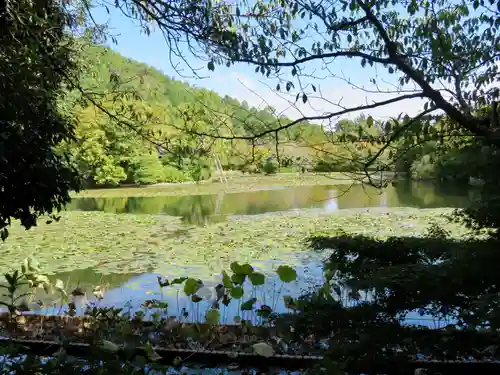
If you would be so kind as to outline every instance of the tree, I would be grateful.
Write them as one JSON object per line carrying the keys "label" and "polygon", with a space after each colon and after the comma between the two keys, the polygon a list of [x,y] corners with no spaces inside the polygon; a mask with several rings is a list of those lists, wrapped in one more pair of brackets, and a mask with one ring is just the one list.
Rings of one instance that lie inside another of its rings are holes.
{"label": "tree", "polygon": [[[192,53],[206,60],[208,70],[215,70],[217,65],[250,64],[264,76],[278,80],[276,90],[295,94],[304,104],[318,90],[309,79],[317,66],[330,73],[333,62],[339,59],[350,59],[365,67],[384,69],[397,80],[395,88],[386,92],[394,97],[369,104],[348,108],[337,102],[338,110],[276,123],[251,135],[235,135],[207,134],[215,137],[233,139],[253,139],[277,133],[305,121],[334,119],[348,113],[368,110],[409,99],[425,99],[418,115],[398,117],[385,123],[375,135],[356,133],[349,129],[350,136],[379,146],[363,156],[364,169],[384,170],[388,164],[380,159],[386,156],[394,163],[421,143],[434,142],[441,145],[451,139],[447,146],[439,149],[440,167],[457,170],[446,158],[454,142],[453,150],[478,150],[488,156],[480,166],[461,164],[465,175],[480,175],[484,182],[481,199],[473,208],[460,212],[455,216],[471,227],[482,230],[483,238],[473,238],[461,243],[447,238],[437,227],[424,240],[391,239],[380,241],[363,238],[317,238],[312,240],[313,247],[337,249],[329,264],[330,281],[338,282],[333,288],[340,291],[339,284],[351,293],[352,299],[359,300],[359,292],[372,291],[372,300],[348,309],[340,303],[341,295],[332,298],[331,284],[317,291],[315,308],[305,307],[292,324],[298,331],[298,324],[305,316],[310,332],[315,327],[329,337],[333,360],[343,365],[343,370],[356,373],[356,365],[403,358],[427,351],[437,358],[454,358],[479,340],[477,327],[486,325],[498,330],[498,279],[495,267],[500,261],[497,249],[500,224],[498,189],[499,177],[500,124],[498,117],[500,50],[500,0],[455,1],[335,0],[326,1],[278,0],[244,2],[237,7],[225,2],[183,2],[165,5],[161,1],[150,0],[138,3],[122,0],[147,29],[152,22],[163,31],[170,48],[182,55],[179,41],[183,39],[196,40],[198,45],[190,43]],[[464,340],[461,332],[453,329],[447,339],[426,329],[421,335],[402,326],[400,317],[415,309],[436,317],[451,316],[471,332],[471,340]],[[370,81],[374,90],[378,88],[375,75]],[[366,126],[374,126],[375,120],[368,116]],[[328,134],[333,144],[341,138]],[[476,349],[484,355],[487,345]]]}
{"label": "tree", "polygon": [[[351,112],[370,109],[409,99],[422,98],[427,101],[421,112],[412,119],[407,117],[401,125],[392,131],[385,143],[389,144],[404,133],[413,123],[427,115],[444,112],[457,124],[472,134],[487,138],[490,144],[500,144],[497,110],[499,46],[500,42],[498,9],[500,2],[492,0],[462,1],[440,0],[436,1],[354,0],[350,1],[334,0],[330,1],[272,0],[241,3],[238,7],[219,1],[199,3],[189,1],[166,5],[156,0],[133,2],[122,0],[118,5],[142,21],[146,30],[152,22],[165,33],[169,47],[182,56],[185,51],[180,50],[180,40],[196,40],[198,44],[189,43],[191,53],[208,60],[207,69],[214,70],[217,64],[245,63],[254,65],[256,71],[270,78],[288,73],[292,78],[277,85],[277,89],[295,93],[305,102],[316,89],[315,85],[307,85],[307,78],[311,76],[310,64],[320,63],[326,72],[334,61],[343,58],[357,60],[361,66],[377,66],[398,77],[398,87],[386,92],[394,94],[392,98],[353,108],[345,108],[339,103],[339,111],[301,117],[262,131],[254,136],[263,136],[308,120],[327,120]],[[492,107],[488,115],[475,112],[479,105]],[[365,164],[372,164],[375,160],[369,157]],[[371,81],[377,88],[375,76]]]}
{"label": "tree", "polygon": [[73,53],[72,40],[64,31],[69,24],[67,16],[56,1],[37,2],[21,0],[14,2],[8,2],[8,8],[0,10],[0,22],[2,29],[0,36],[0,94],[2,98],[0,105],[0,227],[2,240],[6,238],[8,233],[7,228],[12,219],[19,219],[22,225],[28,229],[36,224],[38,216],[60,210],[70,199],[70,190],[78,190],[80,185],[78,175],[63,156],[55,151],[55,147],[64,140],[73,138],[73,121],[67,108],[62,107],[60,99],[64,96],[63,83],[68,82],[66,78],[75,75],[77,66]]}

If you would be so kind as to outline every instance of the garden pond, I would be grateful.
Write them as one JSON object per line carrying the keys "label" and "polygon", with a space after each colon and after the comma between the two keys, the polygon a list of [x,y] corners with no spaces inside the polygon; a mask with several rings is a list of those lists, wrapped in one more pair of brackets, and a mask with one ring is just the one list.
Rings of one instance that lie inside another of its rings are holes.
{"label": "garden pond", "polygon": [[[52,281],[62,280],[68,292],[78,286],[92,300],[92,289],[98,284],[105,293],[100,305],[127,306],[134,310],[149,300],[165,301],[169,314],[195,321],[204,320],[206,310],[211,309],[210,294],[197,303],[185,296],[182,286],[159,287],[158,277],[165,277],[169,280],[187,276],[200,279],[209,290],[221,282],[221,270],[230,270],[231,262],[250,263],[256,271],[267,276],[263,286],[245,285],[245,297],[220,308],[220,320],[231,323],[236,315],[251,320],[259,318],[241,310],[241,304],[250,297],[278,312],[287,311],[283,296],[297,297],[323,283],[322,262],[329,254],[309,251],[305,242],[311,234],[355,233],[381,237],[393,235],[422,235],[432,221],[441,224],[455,236],[464,235],[465,229],[448,222],[444,215],[451,213],[454,207],[462,207],[470,201],[470,192],[452,190],[442,191],[422,183],[391,185],[380,192],[361,185],[345,186],[306,186],[228,194],[176,196],[75,198],[58,221],[50,224],[42,222],[35,228],[25,231],[15,223],[6,242],[1,244],[0,270],[4,272],[21,263],[25,257],[33,256]],[[297,272],[296,281],[282,283],[275,270],[281,265],[289,265]],[[58,313],[60,308],[44,306],[39,312]],[[41,291],[38,298],[45,299]]]}

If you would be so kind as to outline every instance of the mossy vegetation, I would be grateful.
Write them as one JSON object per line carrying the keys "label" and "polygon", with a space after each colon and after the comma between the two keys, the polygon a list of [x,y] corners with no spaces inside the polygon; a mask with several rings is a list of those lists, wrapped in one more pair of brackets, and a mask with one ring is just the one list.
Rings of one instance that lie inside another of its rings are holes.
{"label": "mossy vegetation", "polygon": [[293,263],[294,253],[309,252],[303,240],[315,234],[335,234],[341,232],[362,234],[380,237],[394,235],[409,236],[420,235],[425,232],[430,222],[437,222],[456,236],[460,236],[468,232],[456,224],[448,223],[444,215],[450,214],[452,209],[425,209],[396,208],[392,209],[342,210],[329,214],[319,215],[314,211],[303,210],[298,212],[234,218],[223,222],[201,227],[182,224],[179,218],[157,215],[114,214],[98,212],[63,212],[59,222],[48,224],[42,223],[26,232],[17,222],[13,226],[8,241],[0,244],[0,250],[3,256],[0,260],[0,270],[5,273],[22,257],[34,255],[47,273],[56,273],[95,267],[98,272],[105,274],[119,273],[162,272],[167,265],[186,266],[203,265],[205,274],[196,276],[202,278],[226,268],[233,261],[249,262],[259,260],[278,260]]}

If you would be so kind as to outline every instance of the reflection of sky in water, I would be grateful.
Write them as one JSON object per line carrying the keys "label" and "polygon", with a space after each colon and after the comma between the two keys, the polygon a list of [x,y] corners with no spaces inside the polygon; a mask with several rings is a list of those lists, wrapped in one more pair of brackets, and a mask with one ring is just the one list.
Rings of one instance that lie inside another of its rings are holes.
{"label": "reflection of sky in water", "polygon": [[[108,198],[104,199],[84,198],[72,200],[72,209],[88,211],[102,211],[120,213],[139,213],[164,214],[182,217],[188,223],[206,225],[214,221],[221,221],[228,215],[255,215],[301,209],[313,209],[324,212],[332,212],[340,209],[349,208],[408,206],[413,207],[434,207],[457,206],[458,199],[464,203],[463,194],[451,192],[443,193],[422,184],[407,186],[388,187],[381,194],[377,191],[359,186],[326,186],[298,187],[240,193],[207,195],[203,196],[164,197]],[[132,276],[126,281],[114,282],[112,288],[108,290],[102,303],[106,305],[121,305],[125,302],[131,300],[132,306],[137,307],[147,299],[158,299],[167,301],[170,305],[169,314],[176,315],[183,308],[193,310],[193,303],[181,291],[178,298],[175,288],[168,287],[160,291],[157,281],[157,274],[148,273]],[[305,252],[306,255],[296,255],[295,259],[300,261],[290,263],[281,253],[280,260],[285,264],[293,264],[298,273],[298,281],[281,287],[281,283],[275,279],[270,279],[264,287],[259,287],[255,292],[248,284],[244,298],[250,298],[254,292],[258,300],[257,306],[262,302],[272,306],[279,312],[286,312],[283,301],[283,295],[297,297],[322,281],[322,266],[321,259]],[[168,277],[207,275],[207,270],[202,258],[190,267],[179,267],[172,263],[157,271]],[[252,265],[267,274],[278,262],[265,262],[251,261]],[[223,314],[226,320],[239,313],[238,303],[234,302],[228,306]],[[200,314],[211,306],[208,302],[201,302],[199,308]],[[216,284],[216,280],[205,280],[207,285],[212,286]],[[417,314],[410,314],[410,318],[415,318],[425,324]],[[96,282],[87,280],[87,286]]]}
{"label": "reflection of sky in water", "polygon": [[[255,323],[260,323],[261,319],[252,312],[243,312],[240,308],[242,303],[253,297],[257,298],[257,302],[254,306],[254,311],[264,304],[269,305],[276,313],[285,313],[290,312],[285,306],[283,296],[289,296],[297,298],[321,285],[323,281],[322,260],[327,255],[309,254],[298,259],[293,268],[297,271],[297,281],[283,285],[273,270],[286,261],[259,261],[251,262],[255,270],[266,274],[266,284],[255,288],[247,281],[244,286],[245,294],[241,300],[233,300],[227,307],[220,303],[221,322],[232,324],[235,316],[239,316],[243,319],[250,319]],[[197,274],[196,269],[203,266],[196,267],[178,267],[170,272],[166,269],[163,275],[156,273],[147,273],[131,277],[120,285],[107,290],[103,300],[99,302],[99,306],[125,307],[125,311],[137,311],[145,301],[154,299],[167,302],[169,307],[165,313],[170,316],[181,316],[183,308],[187,310],[189,315],[186,319],[190,321],[203,321],[205,314],[211,308],[211,304],[207,299],[195,304],[184,293],[181,286],[171,286],[161,289],[158,284],[157,277],[166,275],[170,280],[181,275],[189,275],[196,278]],[[454,322],[443,320],[432,320],[426,316],[420,316],[416,311],[407,315],[406,324],[422,325],[434,328],[441,327]],[[206,287],[213,287],[221,282],[220,274],[203,280]],[[89,299],[93,288],[87,285],[86,289]],[[52,308],[41,312],[50,313],[56,313]],[[78,304],[77,314],[82,312],[80,304]]]}
{"label": "reflection of sky in water", "polygon": [[332,212],[338,210],[338,194],[336,190],[332,190],[328,193],[330,193],[331,198],[328,199],[324,207],[324,210],[327,212]]}
{"label": "reflection of sky in water", "polygon": [[[267,274],[265,286],[254,287],[247,281],[244,286],[245,292],[244,297],[240,300],[235,300],[227,306],[220,304],[221,317],[225,323],[231,323],[234,316],[241,316],[245,319],[249,317],[249,313],[240,311],[240,304],[252,297],[257,297],[256,310],[262,303],[272,307],[275,312],[287,312],[282,296],[290,296],[297,298],[323,282],[321,262],[309,262],[293,267],[297,272],[297,281],[285,285],[272,273],[268,272],[271,267],[275,268],[283,262],[251,262],[255,270]],[[211,308],[211,303],[205,300],[195,304],[184,293],[181,286],[171,286],[160,289],[157,280],[158,274],[149,273],[133,277],[119,287],[108,290],[100,304],[108,306],[123,306],[125,302],[130,301],[129,306],[135,311],[144,301],[154,299],[169,302],[168,315],[179,315],[183,308],[190,312],[189,320],[203,319],[205,312]],[[213,287],[219,283],[222,277],[215,275],[211,279],[203,280],[206,287]],[[195,278],[196,274],[185,272]],[[177,270],[176,275],[183,274]]]}
{"label": "reflection of sky in water", "polygon": [[210,195],[161,196],[118,198],[74,198],[67,209],[89,211],[100,211],[118,213],[134,213],[165,214],[182,218],[185,223],[201,225],[205,225],[210,222],[224,220],[225,216],[255,215],[301,209],[319,209],[328,213],[339,209],[377,207],[420,207],[424,208],[439,207],[461,207],[469,201],[466,192],[451,191],[447,192],[439,191],[435,188],[420,183],[409,186],[398,185],[398,187],[390,186],[383,190],[382,194],[376,189],[365,186],[355,185],[282,187],[274,189],[235,193],[221,193]]}

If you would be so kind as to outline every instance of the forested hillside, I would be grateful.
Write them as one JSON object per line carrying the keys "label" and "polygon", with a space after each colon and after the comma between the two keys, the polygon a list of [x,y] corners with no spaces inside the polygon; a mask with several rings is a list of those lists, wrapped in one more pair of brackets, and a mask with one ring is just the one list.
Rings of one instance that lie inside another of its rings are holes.
{"label": "forested hillside", "polygon": [[[211,178],[215,169],[215,158],[219,159],[224,170],[238,170],[251,173],[273,173],[279,171],[351,171],[364,169],[366,161],[379,150],[390,125],[362,116],[354,120],[341,119],[328,131],[315,124],[299,124],[278,133],[278,148],[275,133],[249,140],[230,140],[234,136],[252,136],[286,123],[291,120],[275,117],[273,108],[257,109],[228,96],[222,97],[210,90],[194,88],[183,82],[166,76],[152,67],[126,58],[106,47],[87,44],[81,51],[82,75],[80,92],[74,90],[65,102],[68,111],[74,115],[77,125],[75,142],[62,144],[61,148],[67,153],[78,170],[86,179],[88,185],[115,185],[127,183],[148,184],[162,182],[196,181]],[[453,176],[465,180],[470,176],[460,176],[460,154],[469,150],[461,151],[465,138],[459,134],[460,145],[452,143],[454,138],[449,136],[442,142],[431,141],[427,134],[414,134],[410,129],[379,157],[377,168],[407,173],[416,178],[444,179]],[[453,127],[449,121],[439,121],[429,128],[435,132],[443,127]],[[219,135],[218,138],[201,134]],[[409,150],[408,142],[414,145]]]}
{"label": "forested hillside", "polygon": [[83,101],[81,93],[75,91],[69,97],[69,108],[77,122],[77,141],[63,146],[79,170],[87,179],[90,185],[101,184],[174,182],[205,179],[209,177],[215,168],[215,156],[219,158],[224,169],[236,169],[252,172],[276,170],[278,160],[282,166],[308,164],[314,160],[315,151],[305,144],[320,142],[325,136],[320,126],[307,124],[295,127],[279,134],[280,145],[276,156],[275,135],[271,134],[254,142],[243,140],[216,140],[212,137],[199,135],[200,133],[215,134],[228,137],[255,134],[274,127],[280,119],[275,117],[272,108],[256,109],[227,96],[223,98],[209,90],[193,88],[183,82],[166,76],[157,70],[144,64],[126,58],[106,47],[92,45],[82,49],[83,76],[80,83],[87,99]]}

